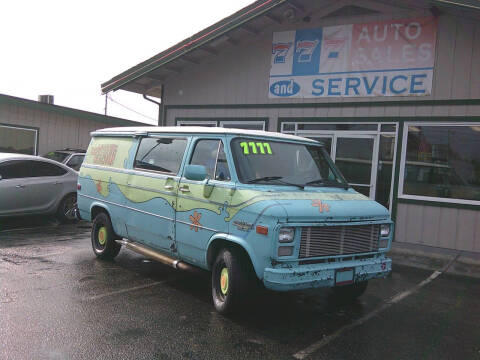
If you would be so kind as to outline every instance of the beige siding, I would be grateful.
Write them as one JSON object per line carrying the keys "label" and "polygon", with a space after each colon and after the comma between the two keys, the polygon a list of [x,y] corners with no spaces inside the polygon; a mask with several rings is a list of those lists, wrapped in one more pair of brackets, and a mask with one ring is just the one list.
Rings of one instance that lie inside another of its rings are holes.
{"label": "beige siding", "polygon": [[40,155],[50,151],[69,147],[86,149],[90,141],[90,132],[98,129],[115,126],[114,124],[89,120],[84,117],[76,117],[73,115],[65,115],[61,112],[36,109],[12,103],[2,103],[0,106],[0,123],[29,127],[34,127],[39,129],[38,145],[38,154]]}
{"label": "beige siding", "polygon": [[478,252],[480,251],[480,210],[458,209],[442,207],[436,207],[425,205],[407,204],[399,203],[397,210],[395,241],[400,242],[420,244],[444,248]]}

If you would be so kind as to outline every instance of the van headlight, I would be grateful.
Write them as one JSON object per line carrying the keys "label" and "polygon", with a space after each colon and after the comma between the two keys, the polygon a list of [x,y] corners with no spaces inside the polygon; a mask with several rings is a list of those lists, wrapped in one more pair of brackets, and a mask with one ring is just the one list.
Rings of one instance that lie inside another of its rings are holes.
{"label": "van headlight", "polygon": [[386,237],[389,236],[391,227],[390,224],[381,224],[380,231],[380,233],[382,237]]}
{"label": "van headlight", "polygon": [[288,243],[293,242],[294,238],[295,232],[294,228],[290,227],[282,227],[279,232],[279,236],[278,241],[281,243]]}

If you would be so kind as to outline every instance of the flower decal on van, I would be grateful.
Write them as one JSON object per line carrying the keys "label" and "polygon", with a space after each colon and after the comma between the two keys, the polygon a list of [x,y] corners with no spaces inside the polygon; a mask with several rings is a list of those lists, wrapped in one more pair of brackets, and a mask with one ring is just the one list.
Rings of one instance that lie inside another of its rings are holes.
{"label": "flower decal on van", "polygon": [[330,210],[330,206],[327,204],[318,199],[314,199],[316,200],[312,200],[312,206],[314,207],[318,207],[319,212],[321,213],[325,211],[325,212],[329,212]]}
{"label": "flower decal on van", "polygon": [[197,212],[198,211],[194,211],[193,216],[191,215],[190,214],[189,218],[192,223],[190,226],[191,231],[192,230],[194,229],[196,233],[197,232],[198,232],[199,227],[201,227],[200,220],[202,216],[202,214]]}
{"label": "flower decal on van", "polygon": [[96,184],[96,188],[98,193],[102,193],[103,188],[102,186],[102,182],[103,181],[99,180],[97,182],[96,180],[95,186]]}

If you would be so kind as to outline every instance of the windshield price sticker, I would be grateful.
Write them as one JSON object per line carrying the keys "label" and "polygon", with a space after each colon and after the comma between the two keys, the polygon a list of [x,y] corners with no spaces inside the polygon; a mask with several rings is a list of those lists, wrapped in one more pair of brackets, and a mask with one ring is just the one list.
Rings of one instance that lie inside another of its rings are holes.
{"label": "windshield price sticker", "polygon": [[265,154],[272,155],[272,152],[270,144],[266,142],[241,142],[240,145],[241,146],[243,150],[243,154],[247,155],[252,154]]}

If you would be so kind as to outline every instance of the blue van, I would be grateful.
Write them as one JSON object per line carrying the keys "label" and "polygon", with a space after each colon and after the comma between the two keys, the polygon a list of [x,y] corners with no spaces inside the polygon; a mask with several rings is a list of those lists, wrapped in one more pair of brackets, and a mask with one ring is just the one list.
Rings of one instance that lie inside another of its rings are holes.
{"label": "blue van", "polygon": [[122,245],[145,256],[181,269],[198,267],[212,272],[212,295],[215,308],[221,313],[227,313],[237,308],[246,297],[251,285],[260,282],[268,289],[286,291],[330,286],[337,295],[352,298],[358,297],[365,291],[368,280],[385,277],[391,270],[391,260],[385,256],[391,245],[393,226],[389,213],[384,207],[352,189],[329,157],[321,143],[301,137],[275,133],[234,129],[191,127],[124,127],[95,131],[81,168],[78,183],[78,205],[80,218],[93,222],[91,240],[94,253],[101,259],[112,259],[118,254]]}

